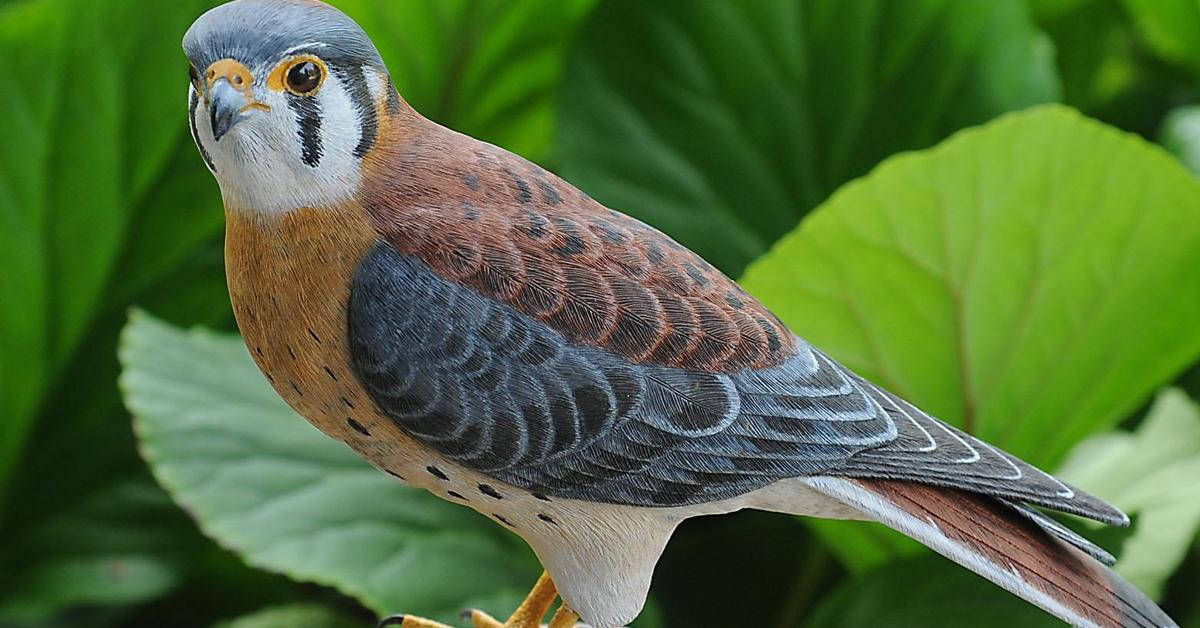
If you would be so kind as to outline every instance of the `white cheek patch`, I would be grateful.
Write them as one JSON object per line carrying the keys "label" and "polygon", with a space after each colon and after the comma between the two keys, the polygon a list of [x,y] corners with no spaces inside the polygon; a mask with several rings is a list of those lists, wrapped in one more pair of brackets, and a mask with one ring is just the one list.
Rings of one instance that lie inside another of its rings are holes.
{"label": "white cheek patch", "polygon": [[[303,208],[331,207],[356,197],[359,188],[360,160],[353,154],[360,135],[358,116],[344,87],[332,74],[317,94],[306,105],[320,129],[311,129],[308,145],[302,140],[300,119],[303,112],[289,103],[289,95],[263,90],[256,93],[271,107],[270,111],[255,110],[248,113],[249,118],[236,125],[219,142],[215,140],[203,103],[199,103],[191,119],[194,126],[193,135],[202,152],[209,154],[227,208],[266,214],[279,214]],[[319,156],[312,153],[317,145]]]}

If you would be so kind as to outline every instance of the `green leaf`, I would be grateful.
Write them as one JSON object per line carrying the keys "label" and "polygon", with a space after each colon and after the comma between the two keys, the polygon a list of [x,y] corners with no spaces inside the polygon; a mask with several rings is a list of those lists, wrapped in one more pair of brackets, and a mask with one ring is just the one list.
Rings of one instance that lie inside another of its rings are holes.
{"label": "green leaf", "polygon": [[63,608],[100,605],[129,605],[152,599],[174,588],[180,581],[181,548],[178,543],[181,528],[187,523],[166,496],[147,478],[117,482],[89,495],[77,495],[74,507],[51,518],[38,527],[18,532],[9,555],[4,556],[8,572],[0,576],[5,586],[0,590],[0,623],[25,624],[50,620]]}
{"label": "green leaf", "polygon": [[1124,544],[1116,570],[1137,587],[1153,597],[1160,597],[1166,581],[1183,560],[1200,530],[1200,408],[1180,390],[1168,389],[1160,394],[1142,425],[1134,433],[1118,432],[1100,435],[1078,444],[1058,473],[1063,479],[1085,486],[1137,518],[1134,533]]}
{"label": "green leaf", "polygon": [[1200,4],[1194,0],[1121,0],[1146,40],[1159,56],[1168,61],[1200,73]]}
{"label": "green leaf", "polygon": [[1024,3],[983,0],[930,0],[907,2],[829,0],[717,2],[612,0],[599,6],[585,27],[565,78],[560,141],[566,175],[602,201],[664,229],[728,273],[737,274],[841,184],[895,152],[930,146],[958,128],[990,119],[999,113],[1057,99],[1059,91],[1050,44],[1032,25]]}
{"label": "green leaf", "polygon": [[296,604],[270,608],[230,621],[219,624],[216,628],[361,628],[362,622],[354,620],[324,606],[309,604]]}
{"label": "green leaf", "polygon": [[[802,335],[857,371],[939,417],[1044,468],[1054,468],[1076,441],[1110,428],[1200,355],[1200,215],[1200,184],[1163,150],[1056,105],[1004,117],[983,127],[962,132],[933,149],[888,160],[870,175],[843,188],[748,271],[744,283]],[[870,554],[826,534],[843,555]]]}
{"label": "green leaf", "polygon": [[1164,121],[1160,136],[1160,143],[1178,158],[1196,175],[1200,175],[1200,106],[1188,106],[1178,108],[1172,111]]}
{"label": "green leaf", "polygon": [[[216,190],[190,195],[182,207],[158,208],[157,221],[144,222],[150,190],[172,197],[172,190],[209,177],[201,168],[186,176],[166,176],[169,158],[188,138],[181,102],[186,68],[179,52],[179,33],[209,0],[148,4],[135,1],[42,0],[13,4],[0,9],[0,52],[9,62],[9,79],[21,87],[5,95],[5,113],[0,120],[0,262],[0,356],[0,476],[0,505],[14,465],[20,460],[38,410],[63,367],[73,358],[104,306],[128,237],[135,232],[148,249],[157,239],[141,228],[172,226],[166,235],[181,236],[182,247],[219,232],[219,221],[195,219],[195,208],[215,209]],[[152,258],[159,277],[171,271],[170,258]],[[142,267],[133,267],[125,276],[135,284]]]}
{"label": "green leaf", "polygon": [[886,626],[890,628],[933,628],[969,626],[976,628],[1007,628],[1013,626],[1034,628],[1063,626],[1060,621],[965,569],[939,556],[930,555],[902,560],[874,570],[844,583],[827,596],[805,626],[809,628],[855,628],[863,626]]}
{"label": "green leaf", "polygon": [[123,385],[145,455],[158,479],[209,535],[254,566],[337,588],[381,614],[404,611],[450,620],[466,607],[513,608],[537,576],[537,563],[520,540],[472,511],[403,485],[369,466],[344,446],[323,436],[283,403],[258,372],[239,338],[200,331],[183,332],[143,315],[135,315],[122,338]]}
{"label": "green leaf", "polygon": [[506,0],[340,0],[335,4],[357,20],[374,39],[405,99],[422,113],[455,129],[538,160],[547,159],[554,130],[555,90],[562,75],[566,48],[576,28],[596,0],[535,0],[517,3]]}

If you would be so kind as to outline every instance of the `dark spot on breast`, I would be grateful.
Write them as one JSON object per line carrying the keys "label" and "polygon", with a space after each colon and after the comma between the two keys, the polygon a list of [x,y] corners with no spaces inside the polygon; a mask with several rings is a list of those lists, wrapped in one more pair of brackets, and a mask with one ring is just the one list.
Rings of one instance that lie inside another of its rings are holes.
{"label": "dark spot on breast", "polygon": [[356,408],[355,407],[353,403],[347,398],[343,396],[341,399],[343,402],[345,406],[352,410]]}
{"label": "dark spot on breast", "polygon": [[264,354],[263,349],[262,351],[261,347],[256,346],[255,349],[256,354],[260,357],[265,357]]}
{"label": "dark spot on breast", "polygon": [[371,435],[367,428],[353,418],[348,418],[347,421],[348,425],[355,431],[364,436],[370,437]]}
{"label": "dark spot on breast", "polygon": [[464,211],[464,217],[469,221],[477,221],[480,217],[480,211],[472,202],[465,201],[461,204]]}
{"label": "dark spot on breast", "polygon": [[325,365],[324,369],[328,376],[335,382],[339,381],[337,377],[330,367],[326,366]]}
{"label": "dark spot on breast", "polygon": [[391,470],[386,470],[387,473],[392,476],[402,481],[408,482],[407,481],[407,479],[402,475]]}
{"label": "dark spot on breast", "polygon": [[725,296],[726,302],[732,307],[739,310],[744,307],[744,303],[742,299],[736,294],[732,291],[728,291]]}
{"label": "dark spot on breast", "polygon": [[321,344],[321,340],[319,336],[310,328],[307,331],[310,336],[313,340],[319,344]]}
{"label": "dark spot on breast", "polygon": [[485,484],[480,484],[478,488],[481,493],[487,496],[497,500],[502,500],[503,496],[495,489],[489,485]]}
{"label": "dark spot on breast", "polygon": [[562,203],[562,197],[554,187],[547,181],[543,179],[538,179],[539,187],[544,200],[551,205],[558,205]]}
{"label": "dark spot on breast", "polygon": [[502,523],[510,527],[515,527],[511,522],[502,516],[498,514],[493,513],[493,517]]}
{"label": "dark spot on breast", "polygon": [[286,348],[290,356],[293,360],[297,360],[297,356],[292,347],[289,343],[286,347]]}
{"label": "dark spot on breast", "polygon": [[426,470],[432,475],[438,479],[442,481],[449,481],[449,477],[436,466],[431,465],[426,467]]}
{"label": "dark spot on breast", "polygon": [[541,493],[533,493],[533,496],[537,499],[541,501],[550,502],[551,500],[549,497]]}
{"label": "dark spot on breast", "polygon": [[304,395],[303,394],[301,390],[295,382],[289,380],[290,385],[296,393],[302,397]]}
{"label": "dark spot on breast", "polygon": [[461,178],[464,184],[473,191],[480,191],[482,187],[479,177],[472,173],[464,173]]}
{"label": "dark spot on breast", "polygon": [[447,494],[448,496],[464,501],[469,501],[468,499],[459,493],[454,491],[448,491]]}
{"label": "dark spot on breast", "polygon": [[552,524],[557,525],[557,522],[551,517],[542,513],[538,513],[538,518],[543,521]]}

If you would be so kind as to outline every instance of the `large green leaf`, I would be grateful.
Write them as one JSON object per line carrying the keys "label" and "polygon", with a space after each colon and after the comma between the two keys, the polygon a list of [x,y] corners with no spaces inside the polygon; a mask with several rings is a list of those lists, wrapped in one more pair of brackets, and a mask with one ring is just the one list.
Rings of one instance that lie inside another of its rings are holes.
{"label": "large green leaf", "polygon": [[[60,370],[71,360],[103,306],[125,244],[132,232],[152,241],[154,233],[141,231],[151,189],[165,193],[207,175],[167,176],[169,158],[186,137],[186,121],[182,113],[183,63],[179,61],[178,34],[207,0],[149,4],[128,0],[99,3],[82,0],[32,0],[0,8],[0,52],[8,61],[10,80],[21,88],[7,91],[0,127],[0,253],[0,343],[0,493],[1,497],[13,467],[21,458],[36,415]],[[181,205],[164,209],[159,225],[172,224],[187,243],[214,232],[220,223],[197,217],[199,207],[212,207],[217,196],[212,190],[182,197]],[[160,276],[173,268],[168,260],[156,260]],[[135,282],[139,268],[133,268],[127,277]]]}
{"label": "large green leaf", "polygon": [[555,90],[562,74],[566,47],[579,24],[596,0],[535,0],[519,2],[504,0],[335,0],[335,4],[360,22],[373,38],[389,66],[400,92],[418,111],[460,131],[500,145],[534,159],[547,159],[554,129]]}
{"label": "large green leaf", "polygon": [[402,485],[366,464],[347,448],[326,438],[288,408],[257,371],[239,338],[198,331],[184,333],[143,315],[136,315],[124,335],[121,356],[126,369],[122,381],[146,457],[158,479],[211,537],[241,555],[248,563],[298,579],[330,585],[352,595],[377,612],[413,612],[451,620],[465,607],[476,605],[503,610],[514,605],[537,576],[537,563],[519,539],[471,511]]}
{"label": "large green leaf", "polygon": [[566,76],[560,137],[566,175],[602,201],[663,228],[729,273],[736,274],[839,185],[867,171],[883,158],[898,151],[929,146],[960,127],[986,121],[998,113],[1056,99],[1059,93],[1050,44],[1031,24],[1024,3],[986,0],[856,1],[827,0],[718,2],[610,0],[597,8],[584,30]]}
{"label": "large green leaf", "polygon": [[1183,560],[1200,530],[1200,408],[1181,391],[1170,389],[1160,394],[1145,421],[1135,433],[1119,432],[1100,435],[1085,441],[1075,448],[1058,474],[1065,479],[1090,488],[1128,513],[1137,515],[1134,534],[1124,543],[1116,570],[1139,588],[1155,598],[1160,596],[1166,580]]}
{"label": "large green leaf", "polygon": [[[890,159],[869,176],[844,187],[746,273],[745,285],[772,307],[799,333],[859,372],[944,419],[1045,468],[1054,468],[1071,446],[1088,435],[1110,428],[1200,355],[1200,203],[1200,185],[1180,164],[1159,148],[1055,105],[1017,114],[959,134],[932,150]],[[847,556],[887,554],[885,547],[862,551],[835,532],[826,536]]]}

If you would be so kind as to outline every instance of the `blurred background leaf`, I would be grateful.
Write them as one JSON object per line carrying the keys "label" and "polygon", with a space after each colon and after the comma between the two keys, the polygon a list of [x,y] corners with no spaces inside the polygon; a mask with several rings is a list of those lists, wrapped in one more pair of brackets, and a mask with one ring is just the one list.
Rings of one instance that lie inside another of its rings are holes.
{"label": "blurred background leaf", "polygon": [[1065,480],[1083,486],[1132,515],[1137,515],[1134,534],[1124,542],[1116,571],[1154,598],[1160,598],[1166,581],[1183,560],[1200,528],[1200,408],[1180,390],[1168,389],[1159,395],[1145,420],[1135,432],[1117,432],[1100,435],[1079,443],[1057,474]]}
{"label": "blurred background leaf", "polygon": [[565,175],[604,203],[661,227],[726,272],[735,275],[844,181],[862,174],[891,153],[929,146],[961,127],[985,121],[1000,113],[1059,98],[1059,85],[1048,40],[1035,29],[1023,3],[982,0],[932,0],[917,2],[810,0],[795,2],[760,0],[733,3],[617,0],[602,3],[585,26],[566,75],[560,141]]}
{"label": "blurred background leaf", "polygon": [[932,626],[970,626],[974,628],[1005,628],[1016,626],[1031,628],[1062,626],[1061,622],[968,571],[939,556],[929,555],[900,560],[850,580],[829,594],[806,625],[810,628],[859,628],[865,626],[886,626],[890,628],[926,628]]}
{"label": "blurred background leaf", "polygon": [[[891,158],[869,176],[845,187],[747,271],[743,284],[781,315],[796,331],[855,370],[945,420],[1046,469],[1055,467],[1072,445],[1088,435],[1111,428],[1200,356],[1200,227],[1200,183],[1160,149],[1059,106],[1045,106],[960,133],[932,150]],[[861,524],[822,521],[824,536],[859,568],[867,555],[887,555],[879,545],[861,550],[862,540],[843,535],[840,529]]]}
{"label": "blurred background leaf", "polygon": [[1200,175],[1200,107],[1194,106],[1185,106],[1171,111],[1164,121],[1160,138],[1160,142],[1195,174]]}
{"label": "blurred background leaf", "polygon": [[361,628],[362,622],[346,616],[326,607],[306,604],[297,604],[293,605],[269,608],[237,619],[219,624],[214,628]]}
{"label": "blurred background leaf", "polygon": [[578,25],[597,0],[410,0],[390,3],[377,0],[344,0],[336,4],[353,17],[371,34],[393,74],[398,89],[409,103],[429,118],[544,163],[549,157],[555,124],[557,87],[562,77],[565,53]]}

